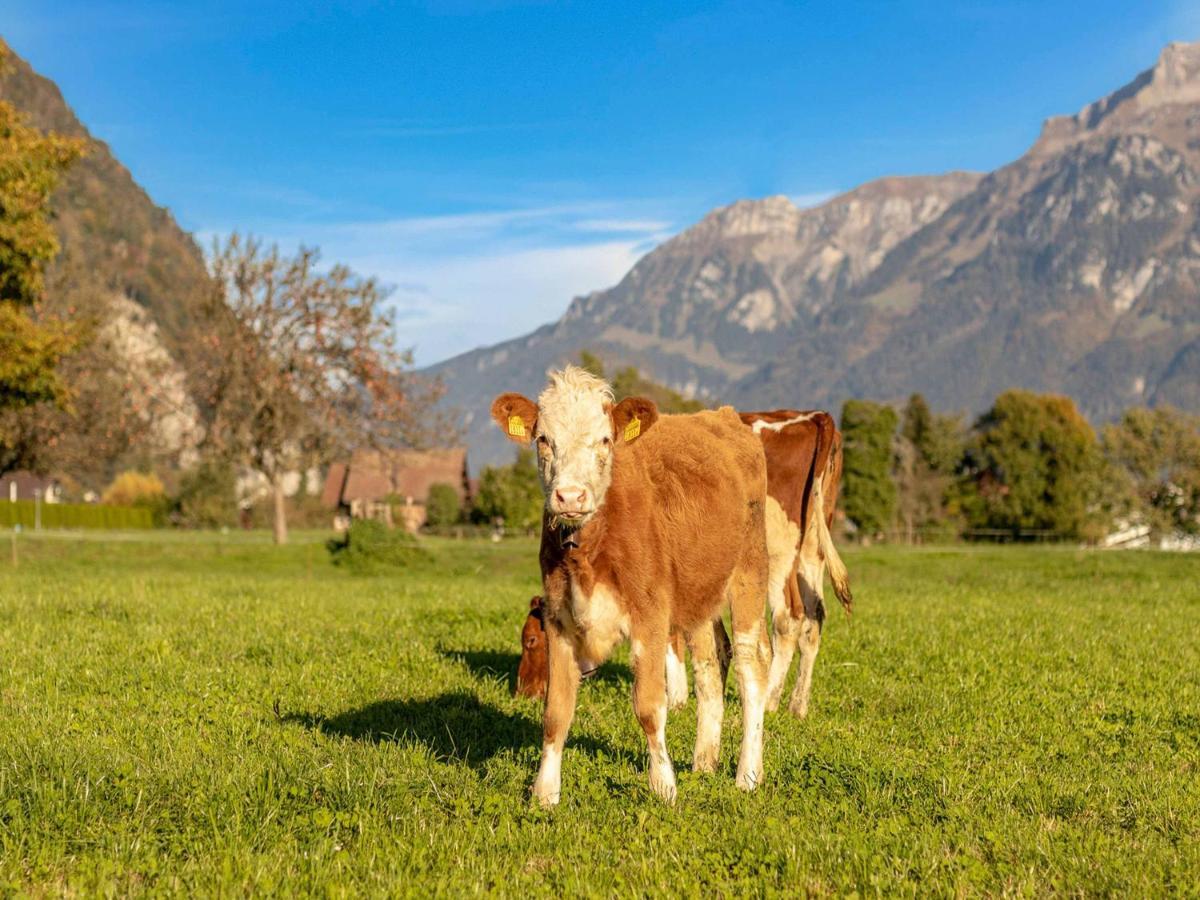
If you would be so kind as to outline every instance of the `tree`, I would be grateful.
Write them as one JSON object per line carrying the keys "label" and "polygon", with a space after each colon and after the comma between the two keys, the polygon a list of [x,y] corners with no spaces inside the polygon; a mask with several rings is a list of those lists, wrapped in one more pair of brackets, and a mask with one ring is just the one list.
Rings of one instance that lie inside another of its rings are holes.
{"label": "tree", "polygon": [[1115,469],[1129,492],[1129,506],[1144,516],[1156,534],[1175,532],[1200,533],[1200,418],[1166,407],[1157,409],[1135,408],[1126,411],[1119,423],[1108,425],[1103,431],[1102,448],[1105,458]]}
{"label": "tree", "polygon": [[206,418],[205,450],[261,474],[273,499],[273,530],[276,543],[287,542],[285,478],[365,444],[370,447],[423,446],[453,437],[442,417],[433,410],[441,385],[410,373],[411,353],[396,348],[392,321],[382,307],[387,294],[374,279],[362,279],[340,264],[320,272],[318,251],[302,246],[293,258],[236,234],[212,249],[211,266],[216,289],[196,328],[199,399]]}
{"label": "tree", "polygon": [[459,496],[453,485],[445,483],[435,483],[430,487],[426,505],[426,522],[432,526],[443,526],[452,525],[458,522],[461,516],[462,506]]}
{"label": "tree", "polygon": [[226,462],[215,460],[203,460],[196,466],[184,472],[179,479],[179,488],[175,498],[175,510],[180,524],[186,527],[207,528],[232,527],[237,523],[238,513],[236,498],[236,476],[232,467]]}
{"label": "tree", "polygon": [[[686,398],[678,392],[642,376],[639,370],[633,366],[623,366],[613,375],[610,381],[616,402],[630,396],[642,396],[651,398],[662,413],[692,413],[705,409],[704,404],[697,400]],[[607,379],[604,363],[599,356],[587,349],[580,352],[580,366],[598,377]]]}
{"label": "tree", "polygon": [[925,529],[947,524],[950,512],[947,506],[947,494],[963,451],[962,423],[959,417],[932,413],[922,394],[916,393],[911,396],[902,413],[900,429],[894,444],[894,475],[897,491],[897,513],[911,543],[918,528]]}
{"label": "tree", "polygon": [[895,411],[889,406],[862,400],[848,400],[843,407],[841,421],[843,442],[842,509],[864,537],[875,535],[885,530],[892,522],[896,504],[896,487],[891,478],[892,443],[898,420]]}
{"label": "tree", "polygon": [[1092,527],[1104,526],[1096,520],[1099,511],[1102,462],[1093,430],[1068,397],[1011,390],[1001,394],[977,423],[964,460],[965,478],[964,508],[973,526],[1017,530],[1028,529],[1049,530],[1065,536],[1089,536]]}
{"label": "tree", "polygon": [[[70,302],[59,292],[48,303],[71,312],[81,342],[58,364],[57,373],[71,400],[66,406],[48,402],[0,412],[0,469],[25,468],[68,476],[82,488],[98,491],[120,472],[131,468],[167,470],[179,464],[180,448],[163,446],[163,435],[171,421],[195,420],[195,409],[180,410],[177,394],[187,398],[182,376],[147,354],[141,344],[133,354],[119,346],[119,318],[112,317],[112,296],[100,290],[92,294],[69,289]],[[168,388],[178,378],[179,391]]]}
{"label": "tree", "polygon": [[541,525],[544,500],[533,451],[528,448],[519,448],[513,465],[499,467],[485,467],[481,473],[479,489],[475,504],[475,517],[487,521],[502,518],[507,526],[524,529],[532,529]]}
{"label": "tree", "polygon": [[[66,404],[67,392],[56,372],[60,360],[78,341],[73,329],[61,320],[39,316],[38,307],[45,295],[45,268],[60,248],[49,215],[49,200],[64,171],[83,154],[84,142],[31,128],[13,105],[0,100],[0,410],[17,409],[41,403]],[[8,49],[0,42],[0,67],[7,64]]]}

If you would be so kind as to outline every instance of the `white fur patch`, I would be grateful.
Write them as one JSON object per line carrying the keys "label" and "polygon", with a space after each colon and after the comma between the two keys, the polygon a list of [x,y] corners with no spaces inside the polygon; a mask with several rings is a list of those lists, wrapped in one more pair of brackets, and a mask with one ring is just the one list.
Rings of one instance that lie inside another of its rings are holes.
{"label": "white fur patch", "polygon": [[660,713],[660,718],[656,728],[655,741],[657,748],[651,749],[649,776],[651,789],[669,803],[674,803],[677,791],[675,774],[668,754],[666,750],[665,733],[665,715]]}
{"label": "white fur patch", "polygon": [[666,676],[668,707],[674,709],[686,704],[688,696],[688,687],[686,669],[683,661],[676,656],[672,645],[668,644],[666,655]]}
{"label": "white fur patch", "polygon": [[791,425],[809,421],[815,417],[816,413],[807,413],[784,421],[772,423],[765,420],[758,420],[753,423],[752,429],[755,434],[759,434],[763,431],[779,432]]}
{"label": "white fur patch", "polygon": [[533,796],[544,806],[556,805],[559,801],[561,793],[561,751],[552,744],[544,744],[539,772],[533,786]]}
{"label": "white fur patch", "polygon": [[571,607],[577,656],[600,663],[607,658],[613,646],[628,635],[630,623],[629,615],[622,607],[614,593],[603,585],[596,585],[590,595],[583,592],[573,581],[571,587]]}
{"label": "white fur patch", "polygon": [[604,381],[577,367],[569,366],[560,371],[550,373],[548,385],[539,396],[536,441],[540,474],[550,510],[557,513],[555,496],[560,493],[565,498],[588,497],[584,515],[590,515],[600,506],[611,482],[612,424],[608,410],[613,400],[612,388]]}

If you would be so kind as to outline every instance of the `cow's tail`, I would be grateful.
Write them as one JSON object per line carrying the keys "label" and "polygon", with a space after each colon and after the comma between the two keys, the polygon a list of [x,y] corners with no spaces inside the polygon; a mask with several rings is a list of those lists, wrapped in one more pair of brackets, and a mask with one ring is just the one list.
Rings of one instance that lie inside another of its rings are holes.
{"label": "cow's tail", "polygon": [[833,542],[826,519],[823,489],[824,473],[814,479],[814,501],[812,505],[820,553],[825,560],[835,593],[840,601],[846,614],[852,614],[853,601],[848,572]]}

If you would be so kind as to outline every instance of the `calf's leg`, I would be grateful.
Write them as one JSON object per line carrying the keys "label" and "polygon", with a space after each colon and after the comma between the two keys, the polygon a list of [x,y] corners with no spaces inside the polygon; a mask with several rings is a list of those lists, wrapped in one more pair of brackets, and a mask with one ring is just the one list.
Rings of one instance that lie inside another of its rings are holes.
{"label": "calf's leg", "polygon": [[789,703],[789,712],[800,718],[806,717],[809,708],[814,666],[819,649],[825,610],[822,594],[823,590],[824,564],[818,559],[802,559],[799,573],[798,586],[802,601],[802,617],[793,619],[799,626],[799,651],[800,658],[797,677]]}
{"label": "calf's leg", "polygon": [[766,709],[771,712],[777,709],[802,629],[801,624],[793,615],[792,609],[800,606],[799,589],[794,571],[777,593],[773,588],[769,594],[773,631],[773,656],[767,683]]}
{"label": "calf's leg", "polygon": [[725,672],[720,659],[716,633],[718,623],[711,626],[706,623],[693,628],[687,635],[689,649],[692,655],[693,674],[697,701],[697,732],[693,760],[693,772],[715,772],[719,758],[721,729],[724,711],[724,695]]}
{"label": "calf's leg", "polygon": [[573,644],[557,622],[548,617],[545,624],[548,654],[548,680],[543,721],[543,748],[539,770],[532,789],[533,795],[543,807],[559,803],[561,791],[561,760],[566,739],[574,714],[580,677],[580,671]]}
{"label": "calf's leg", "polygon": [[768,497],[765,506],[765,537],[767,552],[767,599],[772,618],[774,634],[774,650],[766,688],[766,709],[774,711],[777,707],[796,647],[798,632],[791,613],[795,600],[795,580],[800,534],[798,526],[789,520],[779,503],[773,497]]}
{"label": "calf's leg", "polygon": [[766,684],[771,655],[763,614],[766,583],[765,559],[760,558],[734,574],[731,584],[731,596],[734,662],[743,712],[743,736],[736,778],[737,787],[751,791],[761,783],[763,775],[763,721],[765,710]]}
{"label": "calf's leg", "polygon": [[676,780],[665,742],[665,727],[667,715],[666,683],[663,677],[668,636],[665,626],[661,629],[634,629],[631,635],[631,663],[634,677],[633,692],[634,711],[647,739],[649,755],[649,782],[652,791],[669,803],[674,803],[676,796]]}

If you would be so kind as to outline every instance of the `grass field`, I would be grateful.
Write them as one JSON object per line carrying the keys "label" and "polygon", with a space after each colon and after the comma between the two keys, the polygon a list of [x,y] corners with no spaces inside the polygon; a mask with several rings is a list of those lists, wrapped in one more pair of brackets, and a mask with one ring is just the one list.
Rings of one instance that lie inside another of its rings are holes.
{"label": "grass field", "polygon": [[357,578],[332,568],[316,535],[279,550],[258,537],[143,535],[124,539],[23,537],[15,570],[5,540],[0,555],[0,893],[138,894],[663,894],[1080,895],[1200,894],[1200,560],[1193,556],[1041,549],[884,549],[846,552],[859,603],[854,619],[830,614],[808,721],[768,715],[765,786],[751,796],[733,788],[739,716],[730,708],[719,776],[689,773],[695,701],[668,722],[668,742],[680,775],[678,804],[667,809],[648,792],[624,653],[584,686],[564,765],[563,804],[552,813],[531,808],[527,798],[540,746],[539,708],[508,694],[523,613],[537,580],[534,544],[431,542],[436,562],[405,576]]}

